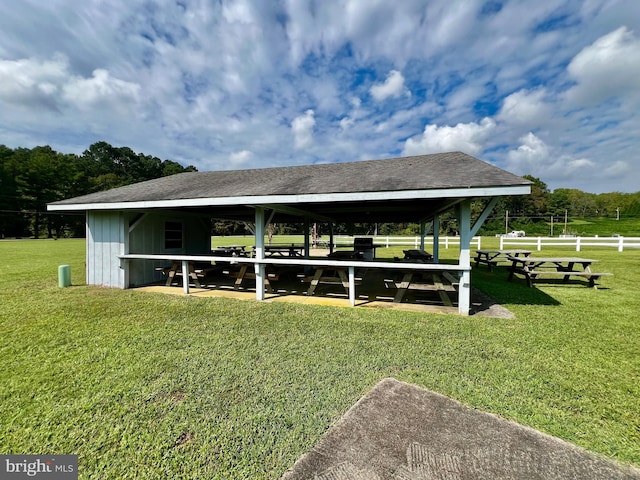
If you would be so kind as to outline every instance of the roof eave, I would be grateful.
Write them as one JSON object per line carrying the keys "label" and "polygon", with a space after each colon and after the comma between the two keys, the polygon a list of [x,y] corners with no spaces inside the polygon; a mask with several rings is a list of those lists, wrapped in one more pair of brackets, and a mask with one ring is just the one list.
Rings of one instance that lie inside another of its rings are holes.
{"label": "roof eave", "polygon": [[331,202],[427,199],[432,198],[461,198],[523,195],[531,193],[531,188],[529,184],[522,185],[436,189],[389,191],[306,194],[205,198],[170,199],[149,201],[86,203],[71,204],[63,203],[54,203],[46,206],[49,211],[115,210],[214,206],[309,203]]}

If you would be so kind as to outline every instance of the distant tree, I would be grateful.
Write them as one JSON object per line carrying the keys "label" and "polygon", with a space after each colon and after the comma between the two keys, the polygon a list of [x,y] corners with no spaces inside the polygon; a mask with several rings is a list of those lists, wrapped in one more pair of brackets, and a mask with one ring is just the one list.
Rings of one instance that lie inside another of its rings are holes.
{"label": "distant tree", "polygon": [[20,199],[17,182],[18,171],[13,150],[3,145],[0,145],[0,237],[11,236],[23,236],[26,223],[20,212],[21,208]]}
{"label": "distant tree", "polygon": [[185,167],[178,163],[170,160],[164,160],[162,163],[162,172],[161,176],[167,176],[179,173],[188,172],[194,172],[198,170],[192,165]]}
{"label": "distant tree", "polygon": [[0,236],[20,236],[32,234],[38,238],[45,229],[47,236],[60,235],[67,231],[84,234],[84,221],[80,216],[66,215],[46,211],[46,204],[61,199],[77,196],[184,171],[196,171],[194,166],[184,168],[175,162],[137,153],[127,147],[114,147],[105,142],[97,142],[89,147],[81,156],[56,152],[49,146],[40,146],[32,149],[22,148],[12,149],[0,144]]}

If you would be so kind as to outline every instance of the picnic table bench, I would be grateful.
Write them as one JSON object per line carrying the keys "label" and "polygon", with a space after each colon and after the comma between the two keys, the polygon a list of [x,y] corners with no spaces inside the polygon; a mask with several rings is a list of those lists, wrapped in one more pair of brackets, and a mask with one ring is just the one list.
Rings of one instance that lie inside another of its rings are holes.
{"label": "picnic table bench", "polygon": [[268,245],[264,247],[266,256],[298,257],[304,257],[304,246],[301,246],[292,244],[290,245]]}
{"label": "picnic table bench", "polygon": [[540,275],[561,277],[565,283],[572,277],[578,277],[588,280],[588,287],[597,288],[595,281],[604,276],[611,276],[611,273],[601,272],[592,272],[590,266],[598,260],[570,257],[523,257],[509,256],[508,258],[512,263],[509,274],[508,280],[511,282],[516,272],[524,275],[529,287],[533,287],[533,281],[537,279]]}
{"label": "picnic table bench", "polygon": [[433,262],[433,255],[430,253],[420,249],[409,249],[407,250],[403,250],[404,256],[403,260],[411,262],[420,263],[429,263]]}
{"label": "picnic table bench", "polygon": [[[192,281],[197,288],[202,288],[199,279],[204,277],[209,273],[214,271],[218,268],[211,263],[191,262],[188,262],[188,271],[186,277]],[[182,269],[182,261],[172,261],[171,266],[165,267],[158,267],[154,270],[162,272],[162,274],[168,276],[164,286],[171,286],[174,281],[176,276],[184,276]],[[183,282],[187,279],[183,278]]]}
{"label": "picnic table bench", "polygon": [[[443,303],[447,306],[452,306],[452,302],[449,293],[457,291],[455,287],[458,283],[458,279],[448,271],[419,272],[415,270],[407,270],[402,272],[403,274],[402,278],[399,282],[393,279],[385,279],[384,281],[387,286],[391,284],[397,288],[397,291],[393,301],[395,303],[401,303],[407,290],[436,291],[439,295]],[[444,282],[442,276],[446,280]]]}
{"label": "picnic table bench", "polygon": [[[334,266],[317,266],[313,275],[306,275],[301,278],[302,282],[311,282],[307,291],[307,295],[313,295],[316,289],[319,284],[327,284],[342,285],[349,296],[349,290],[348,267]],[[364,274],[360,272],[361,274],[355,278],[355,285],[361,285]]]}
{"label": "picnic table bench", "polygon": [[489,271],[491,272],[492,266],[497,266],[499,262],[509,262],[509,257],[519,257],[521,256],[528,257],[532,252],[528,250],[476,250],[476,255],[474,259],[477,268],[481,263],[487,265]]}
{"label": "picnic table bench", "polygon": [[[250,270],[254,265],[247,263],[243,263],[237,271],[227,271],[230,277],[235,278],[234,286],[234,290],[238,290],[242,285],[243,281],[246,279],[255,279],[256,275],[254,271]],[[273,289],[270,282],[279,280],[280,275],[276,272],[266,272],[264,278],[265,289],[270,293],[272,293]]]}

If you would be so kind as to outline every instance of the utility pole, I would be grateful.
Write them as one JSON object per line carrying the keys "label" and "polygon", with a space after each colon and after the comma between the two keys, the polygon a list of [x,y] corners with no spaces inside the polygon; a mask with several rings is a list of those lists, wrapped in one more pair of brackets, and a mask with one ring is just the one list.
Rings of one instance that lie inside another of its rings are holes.
{"label": "utility pole", "polygon": [[508,210],[506,210],[505,221],[505,234],[509,233],[508,232],[508,224],[509,214]]}
{"label": "utility pole", "polygon": [[565,208],[565,212],[564,229],[563,234],[567,235],[567,222],[568,212]]}
{"label": "utility pole", "polygon": [[555,216],[551,215],[551,225],[550,236],[553,236],[554,218],[554,217]]}
{"label": "utility pole", "polygon": [[619,220],[619,214],[620,209],[618,206],[616,209],[616,220]]}

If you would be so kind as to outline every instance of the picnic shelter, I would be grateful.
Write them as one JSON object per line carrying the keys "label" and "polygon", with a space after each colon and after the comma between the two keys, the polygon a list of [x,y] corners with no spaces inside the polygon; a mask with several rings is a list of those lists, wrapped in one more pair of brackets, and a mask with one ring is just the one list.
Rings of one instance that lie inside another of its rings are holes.
{"label": "picnic shelter", "polygon": [[[130,288],[162,281],[162,266],[170,262],[180,262],[185,273],[184,290],[189,292],[186,277],[189,262],[229,262],[211,248],[211,222],[217,219],[245,222],[254,234],[254,255],[234,259],[254,271],[256,300],[264,300],[268,267],[341,268],[348,282],[351,305],[355,305],[355,271],[360,268],[420,272],[444,272],[455,277],[458,296],[458,313],[468,315],[471,299],[471,265],[470,242],[501,197],[530,194],[530,181],[462,152],[444,153],[376,160],[280,167],[182,173],[50,203],[47,210],[61,212],[86,211],[86,276],[88,284],[119,288]],[[305,235],[304,255],[297,257],[266,256],[265,233],[269,222],[302,223],[307,233],[312,223],[323,222],[328,224],[360,222],[383,223],[413,222],[421,225],[421,251],[429,228],[433,229],[433,262],[413,261],[389,262],[358,258],[312,258],[309,235]],[[458,262],[444,264],[439,261],[438,242],[440,215],[454,211],[459,226],[460,248]],[[471,206],[472,199],[487,199],[487,206],[477,218],[472,219]]]}

